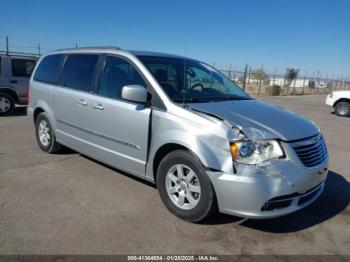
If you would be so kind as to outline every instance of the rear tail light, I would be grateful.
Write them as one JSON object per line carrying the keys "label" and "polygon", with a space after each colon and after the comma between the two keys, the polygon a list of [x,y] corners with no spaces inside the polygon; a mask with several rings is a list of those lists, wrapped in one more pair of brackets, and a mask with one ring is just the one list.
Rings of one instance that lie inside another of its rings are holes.
{"label": "rear tail light", "polygon": [[29,98],[30,86],[28,82],[26,89],[26,94],[24,102],[25,100],[25,104],[28,104],[29,102]]}

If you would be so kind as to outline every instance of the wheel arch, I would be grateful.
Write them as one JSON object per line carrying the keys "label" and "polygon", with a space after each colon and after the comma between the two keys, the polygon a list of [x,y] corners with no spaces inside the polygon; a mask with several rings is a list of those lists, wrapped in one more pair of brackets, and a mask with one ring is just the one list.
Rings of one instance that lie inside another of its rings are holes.
{"label": "wheel arch", "polygon": [[0,88],[0,93],[4,93],[9,95],[13,98],[16,103],[18,102],[18,95],[16,91],[17,90],[15,90],[11,88]]}
{"label": "wheel arch", "polygon": [[163,145],[156,151],[156,152],[154,156],[152,165],[153,175],[154,181],[156,181],[156,176],[158,169],[160,163],[165,156],[174,151],[179,150],[184,150],[193,154],[190,149],[184,146],[177,143],[168,143]]}
{"label": "wheel arch", "polygon": [[202,155],[198,152],[193,151],[190,146],[191,145],[184,145],[183,143],[177,142],[168,142],[159,147],[155,153],[153,158],[152,165],[152,175],[155,183],[156,181],[156,177],[159,166],[160,163],[165,156],[174,151],[179,150],[183,150],[189,152],[192,156],[196,158],[201,165],[207,170],[217,170],[210,167],[210,163],[207,162],[207,158],[206,160],[203,155]]}
{"label": "wheel arch", "polygon": [[33,112],[32,119],[34,123],[34,125],[37,118],[37,117],[40,113],[45,112],[47,115],[49,119],[51,125],[54,130],[56,130],[56,120],[53,112],[49,105],[46,102],[46,101],[39,99],[41,100],[38,100],[33,108]]}
{"label": "wheel arch", "polygon": [[40,113],[45,112],[45,110],[40,107],[38,107],[34,110],[33,119],[34,123],[35,123],[37,118]]}
{"label": "wheel arch", "polygon": [[338,99],[334,104],[333,107],[335,108],[337,104],[339,104],[341,102],[346,102],[350,103],[350,99],[348,98],[342,98]]}

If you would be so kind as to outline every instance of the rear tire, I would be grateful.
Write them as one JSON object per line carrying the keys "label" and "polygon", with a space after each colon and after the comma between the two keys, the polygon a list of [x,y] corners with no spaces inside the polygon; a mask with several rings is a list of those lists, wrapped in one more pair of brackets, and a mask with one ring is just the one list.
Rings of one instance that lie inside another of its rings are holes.
{"label": "rear tire", "polygon": [[51,125],[46,113],[44,112],[43,112],[38,115],[36,120],[35,123],[35,128],[37,141],[39,146],[43,151],[52,154],[50,153],[55,153],[61,150],[62,149],[62,145],[57,142],[55,136],[54,132]]}
{"label": "rear tire", "polygon": [[15,102],[12,96],[6,93],[0,93],[0,116],[9,115],[14,111],[15,107]]}
{"label": "rear tire", "polygon": [[335,111],[337,115],[343,117],[350,116],[350,103],[345,101],[341,102],[339,102],[335,107]]}
{"label": "rear tire", "polygon": [[159,166],[157,173],[157,185],[160,196],[163,202],[170,212],[180,218],[190,222],[198,222],[210,216],[216,209],[216,200],[214,190],[210,180],[205,170],[197,158],[185,150],[176,150],[164,157]]}

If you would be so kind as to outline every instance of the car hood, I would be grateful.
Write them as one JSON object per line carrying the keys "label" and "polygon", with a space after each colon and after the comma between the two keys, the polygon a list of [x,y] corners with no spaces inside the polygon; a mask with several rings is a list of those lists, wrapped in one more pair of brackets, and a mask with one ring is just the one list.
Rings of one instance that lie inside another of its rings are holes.
{"label": "car hood", "polygon": [[334,90],[336,91],[332,91],[332,93],[339,94],[344,94],[349,95],[350,94],[350,90]]}
{"label": "car hood", "polygon": [[320,132],[319,128],[312,122],[301,116],[276,106],[257,100],[232,100],[232,101],[201,103],[192,103],[188,104],[189,108],[220,118],[241,129],[246,136],[251,139],[280,139],[285,141],[289,141],[301,139],[315,135]]}

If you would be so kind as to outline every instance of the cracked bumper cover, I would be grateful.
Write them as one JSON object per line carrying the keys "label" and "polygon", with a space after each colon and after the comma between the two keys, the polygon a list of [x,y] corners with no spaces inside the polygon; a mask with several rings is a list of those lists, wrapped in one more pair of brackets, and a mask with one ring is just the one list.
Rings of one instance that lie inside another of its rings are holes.
{"label": "cracked bumper cover", "polygon": [[[249,218],[272,218],[288,214],[296,211],[310,204],[318,198],[323,190],[325,181],[328,171],[327,167],[328,163],[328,158],[316,168],[308,168],[289,160],[274,160],[268,165],[259,167],[254,165],[239,165],[236,174],[229,174],[222,172],[207,172],[210,178],[216,193],[219,209],[220,212],[232,215]],[[264,205],[271,199],[283,196],[290,196],[290,204],[286,207],[278,208],[267,211],[262,211]],[[299,200],[303,198],[304,201]]]}

